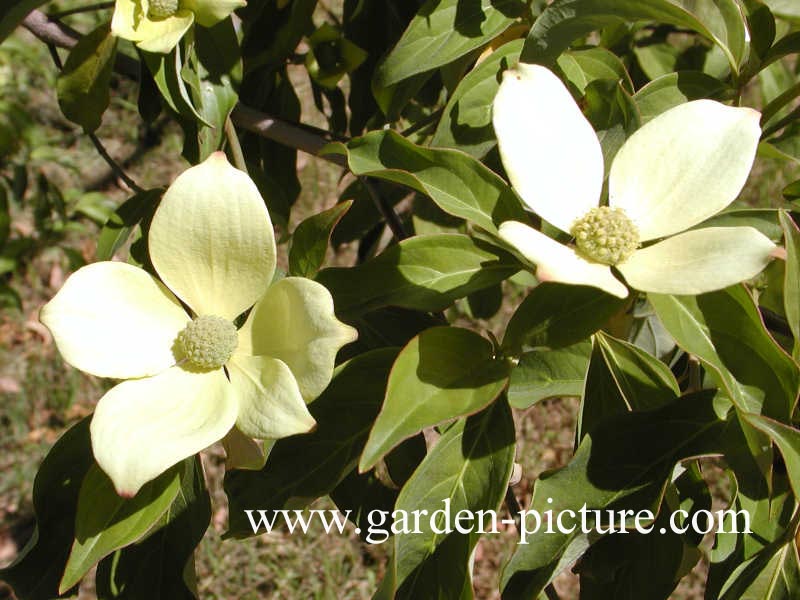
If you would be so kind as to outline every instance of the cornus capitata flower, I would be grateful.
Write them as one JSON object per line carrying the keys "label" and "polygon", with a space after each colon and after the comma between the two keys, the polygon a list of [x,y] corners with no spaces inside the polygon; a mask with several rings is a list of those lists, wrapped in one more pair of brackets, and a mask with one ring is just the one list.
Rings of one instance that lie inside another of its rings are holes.
{"label": "cornus capitata flower", "polygon": [[[161,280],[130,264],[103,261],[82,268],[69,277],[60,291],[41,311],[41,321],[47,326],[66,362],[95,376],[125,379],[100,398],[90,425],[93,453],[100,467],[110,476],[119,494],[130,496],[171,466],[224,438],[234,466],[256,466],[261,456],[253,439],[269,440],[309,431],[316,423],[306,407],[330,382],[338,349],[356,338],[355,330],[335,319],[332,297],[324,286],[308,279],[288,277],[273,283],[276,249],[271,221],[259,192],[247,175],[233,168],[222,153],[215,153],[205,162],[182,173],[167,190],[153,218],[148,237],[150,258]],[[235,319],[252,307],[244,324],[237,331]]]}
{"label": "cornus capitata flower", "polygon": [[608,181],[608,206],[599,206],[604,177],[603,154],[596,134],[559,78],[542,66],[522,64],[506,73],[494,102],[493,122],[504,167],[515,190],[530,209],[573,238],[574,244],[564,245],[520,222],[505,222],[499,227],[500,236],[537,266],[537,278],[596,287],[619,297],[626,297],[629,289],[611,272],[614,266],[632,288],[649,292],[673,294],[698,294],[720,289],[755,276],[767,265],[777,247],[765,236],[752,227],[711,227],[688,230],[721,211],[738,196],[750,172],[760,136],[759,113],[749,108],[730,107],[708,99],[689,102],[666,111],[637,130],[620,149],[611,166]]}
{"label": "cornus capitata flower", "polygon": [[225,19],[235,10],[246,5],[245,0],[116,0],[111,27],[112,33],[119,37],[132,41],[142,50],[158,53],[169,53],[195,22],[206,27],[210,27]]}

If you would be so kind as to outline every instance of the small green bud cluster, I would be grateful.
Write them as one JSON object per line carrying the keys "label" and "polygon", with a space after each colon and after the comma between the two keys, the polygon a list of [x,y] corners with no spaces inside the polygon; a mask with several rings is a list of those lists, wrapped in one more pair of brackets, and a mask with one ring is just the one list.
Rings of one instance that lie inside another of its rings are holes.
{"label": "small green bud cluster", "polygon": [[571,232],[576,241],[578,251],[587,259],[607,265],[616,265],[626,260],[638,247],[640,242],[638,230],[622,209],[602,206],[590,210],[585,216],[577,220],[572,227]]}
{"label": "small green bud cluster", "polygon": [[165,19],[176,14],[179,8],[179,0],[149,0],[148,17],[151,19]]}
{"label": "small green bud cluster", "polygon": [[188,324],[178,335],[176,342],[178,352],[182,358],[185,358],[192,367],[202,370],[212,370],[220,368],[226,363],[238,345],[238,333],[233,323],[221,317],[209,315],[205,315],[197,318]]}

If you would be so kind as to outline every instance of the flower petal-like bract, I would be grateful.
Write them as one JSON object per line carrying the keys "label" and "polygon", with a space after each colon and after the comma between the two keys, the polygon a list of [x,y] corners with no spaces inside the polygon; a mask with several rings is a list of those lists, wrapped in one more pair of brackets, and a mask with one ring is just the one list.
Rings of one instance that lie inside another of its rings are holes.
{"label": "flower petal-like bract", "polygon": [[331,380],[336,353],[342,346],[356,339],[356,330],[336,320],[332,298],[327,289],[319,283],[304,278],[288,277],[274,284],[254,307],[240,333],[239,352],[257,356],[264,355],[279,359],[287,365],[297,381],[302,396],[309,402],[322,392]]}
{"label": "flower petal-like bract", "polygon": [[609,176],[609,206],[622,209],[637,227],[642,241],[656,239],[688,229],[721,211],[737,197],[746,181],[753,163],[760,136],[759,113],[749,108],[730,107],[711,100],[698,100],[679,105],[661,114],[636,131],[624,144],[614,159]]}
{"label": "flower petal-like bract", "polygon": [[639,290],[665,294],[700,294],[721,289],[753,277],[767,266],[776,247],[767,237],[752,227],[737,226],[703,228],[680,233],[634,253],[629,259],[618,266],[629,285]]}
{"label": "flower petal-like bract", "polygon": [[134,42],[141,49],[149,52],[160,53],[167,53],[173,50],[183,36],[195,21],[195,14],[190,10],[181,9],[171,16],[163,19],[152,19],[148,17],[148,3],[143,0],[116,0],[111,26],[112,33],[118,37]]}
{"label": "flower petal-like bract", "polygon": [[584,260],[574,249],[557,242],[529,226],[519,222],[508,221],[501,224],[499,230],[500,237],[513,246],[527,259],[537,265],[536,276],[542,281],[554,281],[564,283],[597,287],[615,296],[623,298],[628,295],[628,289],[612,273],[609,266]]}
{"label": "flower petal-like bract", "polygon": [[232,167],[222,152],[216,152],[203,163],[182,173],[167,190],[153,218],[149,233],[149,249],[152,262],[163,282],[198,315],[214,315],[232,320],[251,306],[266,292],[274,274],[276,250],[272,225],[264,202],[254,183],[246,174]]}
{"label": "flower petal-like bract", "polygon": [[239,407],[237,427],[244,435],[259,439],[268,439],[285,437],[310,431],[316,422],[309,412],[295,379],[288,366],[278,359],[267,356],[247,356],[237,355],[228,366],[232,385],[236,390]]}
{"label": "flower petal-like bract", "polygon": [[120,496],[134,496],[141,486],[181,460],[202,450],[225,436],[235,423],[238,411],[238,404],[234,392],[222,369],[201,373],[192,372],[176,366],[153,377],[124,381],[105,394],[98,403],[90,427],[93,453],[100,467],[110,476]]}
{"label": "flower petal-like bract", "polygon": [[97,376],[119,378],[137,378],[157,374],[175,364],[172,345],[179,331],[187,325],[189,317],[174,296],[159,282],[145,271],[128,264],[116,262],[100,262],[83,267],[70,276],[55,297],[42,308],[39,319],[51,332],[64,359],[78,369]]}
{"label": "flower petal-like bract", "polygon": [[573,222],[598,204],[604,177],[603,155],[597,136],[560,79],[545,67],[520,63],[517,69],[506,71],[493,106],[493,122],[504,167],[513,186],[525,204],[543,218],[563,231],[569,232]]}

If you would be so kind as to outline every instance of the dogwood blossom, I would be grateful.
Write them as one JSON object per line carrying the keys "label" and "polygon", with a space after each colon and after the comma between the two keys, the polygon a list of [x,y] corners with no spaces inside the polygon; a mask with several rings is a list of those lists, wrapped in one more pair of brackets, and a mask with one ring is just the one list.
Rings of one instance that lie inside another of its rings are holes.
{"label": "dogwood blossom", "polygon": [[[306,407],[330,382],[338,349],[356,338],[355,330],[336,319],[331,295],[320,283],[290,276],[272,283],[276,262],[276,249],[271,220],[259,192],[248,176],[230,165],[223,153],[216,153],[201,164],[182,173],[167,190],[153,218],[148,235],[150,259],[161,280],[133,265],[110,261],[91,264],[73,273],[39,315],[67,363],[96,376],[124,379],[99,399],[90,427],[93,453],[99,466],[109,475],[120,495],[130,496],[171,466],[224,438],[247,455],[245,462],[254,467],[250,439],[273,439],[309,431],[316,423]],[[233,323],[250,308],[249,316],[239,330]]]}
{"label": "dogwood blossom", "polygon": [[698,294],[720,289],[755,276],[768,264],[777,247],[752,226],[692,228],[721,211],[738,196],[751,170],[760,136],[759,113],[749,108],[730,107],[715,101],[699,100],[676,106],[655,117],[630,136],[614,158],[608,177],[608,206],[599,206],[604,179],[604,160],[598,137],[560,79],[545,67],[521,63],[516,69],[506,71],[493,106],[493,121],[503,164],[513,186],[529,209],[573,238],[574,245],[565,245],[522,223],[513,221],[500,224],[499,235],[537,266],[537,278],[597,287],[619,297],[626,297],[629,289],[611,272],[614,266],[630,286],[641,291],[672,294]]}
{"label": "dogwood blossom", "polygon": [[168,53],[175,47],[183,36],[195,22],[206,27],[211,27],[228,17],[233,11],[246,5],[245,0],[116,0],[111,27],[113,35],[132,41],[143,50],[156,53]]}

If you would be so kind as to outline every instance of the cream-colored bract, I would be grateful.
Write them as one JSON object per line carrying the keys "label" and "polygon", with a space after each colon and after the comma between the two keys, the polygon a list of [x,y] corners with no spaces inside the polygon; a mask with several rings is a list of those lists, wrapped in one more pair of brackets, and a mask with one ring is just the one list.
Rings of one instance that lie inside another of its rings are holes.
{"label": "cream-colored bract", "polygon": [[246,5],[245,0],[180,0],[175,14],[162,18],[152,18],[149,14],[149,0],[116,0],[111,26],[112,33],[118,37],[132,41],[143,50],[156,53],[168,53],[175,47],[194,22],[206,27],[212,26],[226,18],[235,10]]}
{"label": "cream-colored bract", "polygon": [[[749,108],[730,107],[711,100],[697,100],[669,109],[637,130],[617,153],[609,173],[609,207],[622,209],[636,228],[642,242],[675,236],[634,251],[630,257],[615,265],[633,288],[656,293],[697,294],[716,290],[753,277],[769,263],[776,245],[752,227],[709,228],[680,233],[706,220],[728,206],[740,192],[750,172],[760,136],[759,113]],[[493,120],[502,160],[511,182],[527,207],[566,233],[600,201],[604,169],[602,153],[598,138],[559,78],[545,67],[521,63],[516,69],[506,72],[493,105]],[[523,223],[507,222],[500,226],[500,236],[535,265],[540,279],[595,286],[621,298],[629,293],[607,265],[596,263]]]}
{"label": "cream-colored bract", "polygon": [[[201,164],[184,171],[167,190],[152,220],[148,239],[152,263],[164,284],[140,268],[118,262],[101,262],[84,267],[69,277],[55,297],[43,307],[40,316],[67,362],[91,375],[128,379],[107,392],[98,403],[90,428],[94,455],[121,495],[130,496],[172,465],[222,439],[234,454],[233,465],[256,469],[264,463],[263,443],[257,442],[307,432],[316,424],[306,405],[330,383],[337,351],[356,337],[355,330],[335,319],[331,294],[319,283],[299,278],[285,278],[272,286],[276,252],[271,220],[260,195],[250,178],[230,165],[222,152],[214,154]],[[251,315],[238,335],[238,345],[223,368],[204,371],[181,359],[176,339],[192,318],[213,315],[232,321],[252,306]],[[178,299],[192,310],[188,315]]]}

